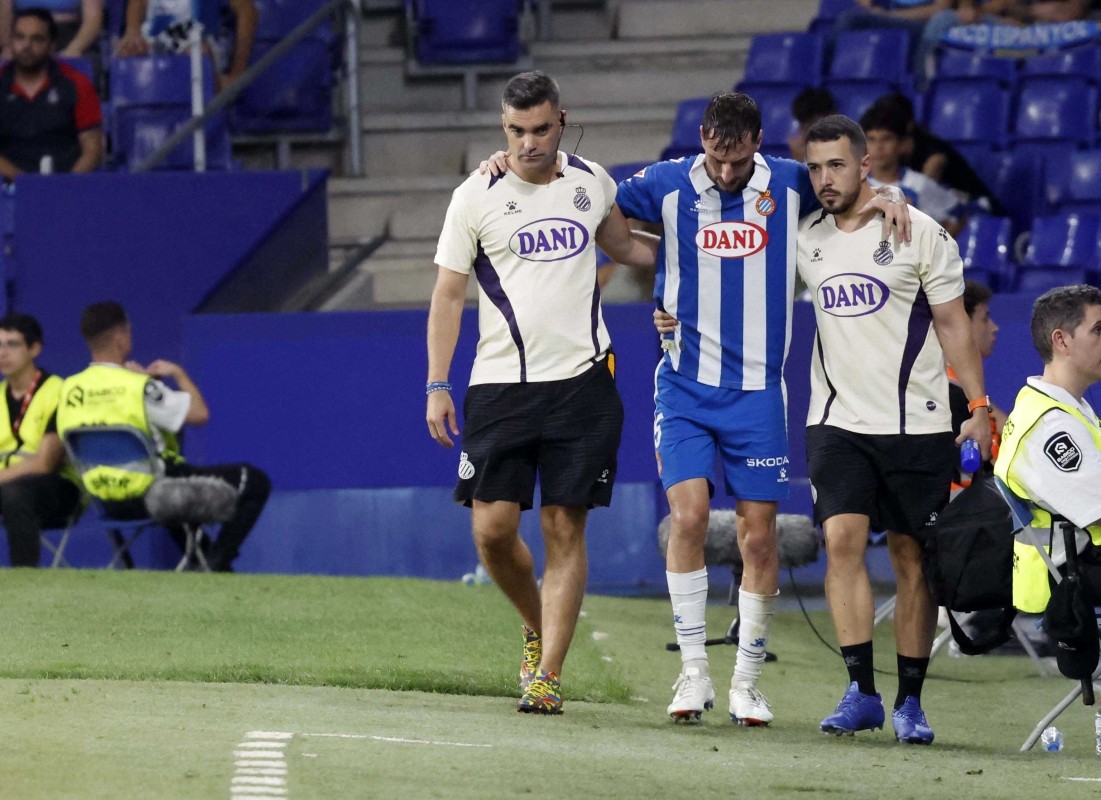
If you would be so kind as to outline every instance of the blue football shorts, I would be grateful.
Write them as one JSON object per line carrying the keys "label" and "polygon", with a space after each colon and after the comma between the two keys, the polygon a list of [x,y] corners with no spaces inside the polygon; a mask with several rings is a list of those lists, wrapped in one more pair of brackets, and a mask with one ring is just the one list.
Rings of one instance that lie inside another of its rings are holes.
{"label": "blue football shorts", "polygon": [[776,501],[788,498],[789,453],[786,420],[786,399],[783,386],[751,391],[708,386],[680,375],[663,360],[656,373],[654,440],[659,476],[665,489],[691,478],[706,478],[712,491],[716,456],[720,459],[727,492],[741,500]]}

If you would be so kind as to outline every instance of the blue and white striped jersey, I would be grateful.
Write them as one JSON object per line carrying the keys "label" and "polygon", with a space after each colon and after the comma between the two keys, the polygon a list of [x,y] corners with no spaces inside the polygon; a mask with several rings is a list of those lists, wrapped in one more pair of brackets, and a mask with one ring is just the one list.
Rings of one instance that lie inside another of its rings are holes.
{"label": "blue and white striped jersey", "polygon": [[703,155],[658,163],[619,184],[616,201],[627,218],[663,223],[664,231],[659,249],[655,298],[658,305],[681,323],[665,357],[676,371],[705,385],[753,391],[780,385],[791,333],[791,310],[796,278],[796,236],[800,217],[818,208],[805,164],[756,154],[754,172],[746,188],[738,195],[720,191],[706,174]]}

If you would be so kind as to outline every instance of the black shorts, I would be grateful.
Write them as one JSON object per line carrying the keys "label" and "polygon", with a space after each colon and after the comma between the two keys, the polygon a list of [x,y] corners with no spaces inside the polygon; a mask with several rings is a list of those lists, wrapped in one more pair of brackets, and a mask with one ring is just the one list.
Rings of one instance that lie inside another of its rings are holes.
{"label": "black shorts", "polygon": [[850,513],[868,515],[872,531],[886,530],[920,536],[933,515],[941,510],[948,501],[951,482],[955,474],[957,453],[953,433],[879,435],[859,434],[828,425],[811,425],[806,430],[806,445],[816,521],[820,523],[834,515]]}
{"label": "black shorts", "polygon": [[473,500],[518,502],[525,511],[533,506],[536,472],[539,476],[542,505],[580,506],[589,508],[610,505],[616,472],[616,458],[623,422],[623,407],[606,359],[580,375],[567,380],[516,384],[483,384],[470,386],[464,401],[464,424],[458,482],[453,497],[469,507]]}

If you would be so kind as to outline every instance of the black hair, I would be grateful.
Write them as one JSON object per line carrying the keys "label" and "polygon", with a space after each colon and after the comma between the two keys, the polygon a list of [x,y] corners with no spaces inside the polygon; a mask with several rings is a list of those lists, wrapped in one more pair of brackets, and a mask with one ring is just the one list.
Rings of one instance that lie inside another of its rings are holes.
{"label": "black hair", "polygon": [[987,304],[993,296],[993,292],[985,285],[979,282],[972,280],[966,280],[963,298],[965,310],[969,318],[972,317],[977,307],[982,304]]}
{"label": "black hair", "polygon": [[792,115],[800,125],[807,125],[821,118],[837,113],[838,109],[834,97],[827,89],[815,87],[806,87],[793,98],[791,109]]}
{"label": "black hair", "polygon": [[844,137],[849,138],[854,156],[860,161],[867,152],[867,145],[863,130],[855,121],[848,117],[840,114],[836,114],[825,117],[814,123],[807,132],[806,141],[808,145],[812,142],[830,142],[837,141]]}
{"label": "black hair", "polygon": [[30,7],[28,8],[18,9],[14,11],[12,24],[14,29],[15,24],[21,19],[27,17],[32,17],[38,19],[46,24],[48,38],[51,43],[56,43],[58,36],[58,26],[51,12],[47,9],[43,7]]}
{"label": "black hair", "polygon": [[706,107],[702,118],[701,125],[704,138],[716,140],[716,144],[721,148],[733,146],[747,140],[755,142],[761,130],[761,113],[758,104],[748,95],[737,92],[725,92],[713,96]]}
{"label": "black hair", "polygon": [[1030,326],[1031,334],[1034,346],[1045,364],[1051,363],[1053,358],[1052,334],[1057,329],[1071,333],[1083,322],[1086,307],[1093,305],[1101,305],[1101,289],[1090,285],[1081,284],[1054,288],[1041,295],[1034,303]]}
{"label": "black hair", "polygon": [[43,343],[43,332],[40,323],[30,315],[12,312],[0,318],[0,330],[19,332],[23,336],[26,346],[30,347],[37,343]]}
{"label": "black hair", "polygon": [[548,102],[556,109],[559,107],[560,93],[557,82],[550,75],[537,70],[518,74],[511,78],[506,85],[502,94],[502,108],[511,107],[518,110],[527,110]]}
{"label": "black hair", "polygon": [[83,312],[80,325],[81,334],[86,341],[90,343],[110,331],[128,324],[128,319],[124,309],[117,301],[102,301],[88,306]]}
{"label": "black hair", "polygon": [[910,122],[896,105],[888,104],[881,104],[877,102],[868,108],[860,119],[860,125],[866,133],[875,130],[884,130],[894,134],[901,139],[908,135],[910,131]]}

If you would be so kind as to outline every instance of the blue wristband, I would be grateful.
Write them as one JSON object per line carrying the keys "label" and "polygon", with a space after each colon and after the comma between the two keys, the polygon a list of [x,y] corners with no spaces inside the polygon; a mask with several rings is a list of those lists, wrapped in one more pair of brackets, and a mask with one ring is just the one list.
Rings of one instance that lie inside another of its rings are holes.
{"label": "blue wristband", "polygon": [[426,395],[439,391],[445,391],[449,392],[453,389],[450,383],[442,381],[435,382],[429,382],[426,386]]}

